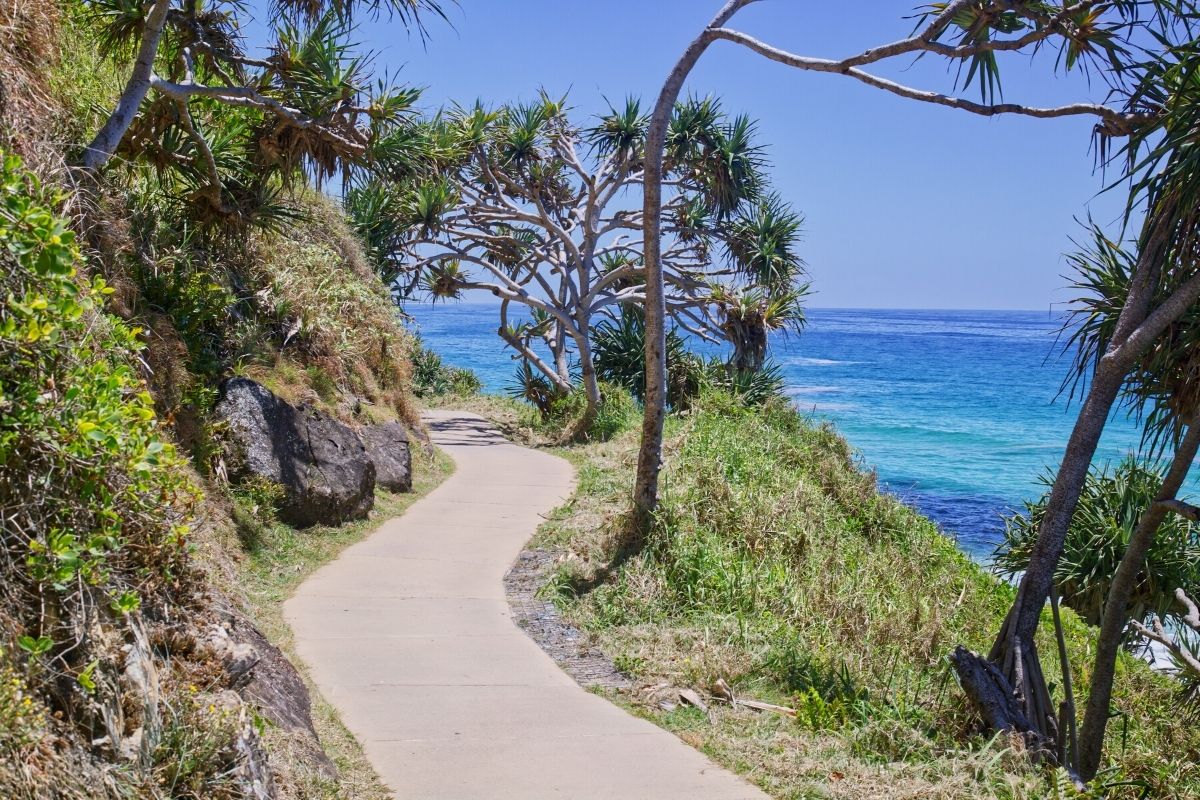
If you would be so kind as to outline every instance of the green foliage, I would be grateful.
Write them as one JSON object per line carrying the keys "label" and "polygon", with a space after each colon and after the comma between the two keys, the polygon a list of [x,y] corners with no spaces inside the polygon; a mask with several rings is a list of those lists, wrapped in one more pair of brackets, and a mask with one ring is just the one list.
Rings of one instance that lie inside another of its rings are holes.
{"label": "green foliage", "polygon": [[[0,750],[7,750],[9,754],[34,745],[45,735],[46,713],[44,706],[32,696],[24,679],[14,667],[5,648],[0,648]],[[0,752],[0,762],[8,755]],[[0,787],[5,784],[0,780]]]}
{"label": "green foliage", "polygon": [[[443,14],[434,0],[309,0],[278,3],[264,20],[271,45],[269,58],[251,58],[240,32],[250,13],[242,3],[199,4],[177,0],[171,3],[153,65],[156,77],[176,87],[171,91],[152,89],[121,143],[121,164],[152,174],[160,190],[194,223],[215,234],[226,235],[244,228],[275,229],[295,216],[281,192],[298,180],[322,181],[373,168],[382,152],[396,153],[395,140],[410,130],[419,90],[375,80],[368,55],[359,51],[353,37],[354,11],[385,12],[424,33],[424,19]],[[88,52],[99,51],[106,60],[100,71],[126,80],[147,27],[148,4],[117,0],[77,0],[84,10]],[[81,150],[103,123],[114,103],[104,100],[105,116],[97,116],[94,109],[81,109],[74,116],[91,122],[71,143]],[[114,170],[114,174],[127,177],[130,168]]]}
{"label": "green foliage", "polygon": [[[632,349],[637,323],[623,307],[639,301],[629,290],[643,281],[640,246],[623,238],[626,211],[613,208],[626,189],[638,192],[648,118],[637,99],[630,98],[587,126],[574,121],[565,100],[542,94],[535,100],[489,110],[479,106],[453,109],[428,125],[436,132],[436,169],[423,172],[405,167],[353,187],[346,205],[370,243],[372,263],[401,296],[422,290],[436,300],[482,289],[502,298],[500,336],[534,372],[538,363],[588,360],[578,344],[593,332],[592,320],[600,313],[614,318],[597,332],[605,341],[607,362],[597,371],[642,396]],[[764,151],[752,119],[728,114],[710,97],[679,103],[673,114],[666,167],[670,178],[666,234],[673,243],[665,246],[670,314],[684,327],[700,326],[712,340],[725,337],[721,291],[710,283],[721,276],[744,288],[759,287],[775,318],[796,320],[803,264],[797,253],[802,218],[766,188]],[[519,394],[546,412],[549,400],[567,387],[554,375],[537,376],[521,374]],[[700,361],[689,357],[676,359],[674,402],[680,407],[697,384]],[[532,320],[509,326],[509,305],[525,304]],[[532,296],[514,286],[538,287]],[[592,364],[581,364],[581,375],[590,375]]]}
{"label": "green foliage", "polygon": [[508,389],[509,396],[527,403],[534,407],[544,419],[553,416],[557,401],[563,396],[563,392],[544,375],[535,371],[528,361],[522,361],[517,368],[512,385]]}
{"label": "green foliage", "polygon": [[[597,374],[600,379],[622,386],[639,402],[644,401],[645,371],[645,321],[640,309],[624,306],[617,320],[604,320],[592,329],[593,352]],[[700,359],[688,351],[683,337],[673,328],[668,331],[666,343],[666,357],[668,377],[668,404],[674,408],[683,408],[699,389],[699,379],[702,372]]]}
{"label": "green foliage", "polygon": [[[1162,467],[1129,457],[1114,468],[1093,468],[1087,479],[1066,537],[1064,549],[1055,573],[1055,582],[1063,602],[1092,625],[1099,625],[1112,580],[1141,514],[1154,502],[1163,480]],[[1179,587],[1192,594],[1200,593],[1200,532],[1194,524],[1173,513],[1165,518],[1148,553],[1138,584],[1129,601],[1129,617],[1144,622],[1152,613],[1164,617],[1175,612],[1174,592]],[[1047,492],[1039,499],[1026,505],[1026,513],[1006,519],[1005,537],[994,554],[994,564],[1001,575],[1016,576],[1027,566],[1047,504],[1053,475],[1041,477]]]}
{"label": "green foliage", "polygon": [[769,363],[759,370],[742,370],[723,364],[717,358],[707,362],[704,379],[707,386],[725,392],[738,399],[747,406],[760,406],[782,399],[785,380],[780,367]]}
{"label": "green foliage", "polygon": [[9,633],[39,643],[51,640],[54,646],[25,649],[57,670],[72,671],[87,654],[73,621],[91,615],[97,606],[130,606],[129,591],[154,604],[175,592],[188,574],[186,547],[187,517],[197,495],[183,476],[173,449],[158,433],[152,401],[129,364],[139,348],[136,331],[99,312],[98,301],[108,291],[103,281],[80,282],[76,272],[79,259],[72,232],[47,207],[52,202],[10,155],[0,171],[0,267],[8,297],[0,311],[0,475],[3,545],[7,555],[2,582],[14,608],[27,612]]}
{"label": "green foliage", "polygon": [[414,338],[411,354],[413,369],[413,390],[420,397],[452,395],[457,396],[469,396],[479,393],[482,387],[481,382],[476,374],[467,369],[446,365],[439,354],[426,346],[419,338]]}
{"label": "green foliage", "polygon": [[[1126,405],[1144,421],[1144,439],[1152,452],[1160,452],[1179,436],[1181,425],[1200,412],[1200,383],[1194,379],[1200,369],[1200,311],[1193,303],[1168,327],[1138,361],[1125,380],[1124,393]],[[1087,240],[1068,258],[1075,271],[1074,288],[1082,293],[1072,301],[1073,311],[1064,328],[1067,333],[1065,350],[1074,354],[1074,367],[1067,384],[1073,392],[1081,388],[1111,343],[1121,311],[1128,297],[1137,256],[1121,242],[1111,240],[1096,225],[1089,225]],[[1155,307],[1166,301],[1185,274],[1176,265],[1159,285],[1153,300]]]}
{"label": "green foliage", "polygon": [[[742,369],[726,364],[716,357],[704,359],[687,349],[686,342],[676,329],[670,329],[667,336],[668,405],[677,410],[687,409],[706,388],[723,391],[738,398],[747,405],[761,405],[782,396],[784,378],[778,366],[769,364],[754,370]],[[624,308],[619,319],[602,321],[592,331],[593,351],[598,377],[624,387],[640,403],[644,397],[645,363],[645,328],[643,315],[636,308]]]}
{"label": "green foliage", "polygon": [[242,781],[236,773],[240,757],[236,744],[248,722],[241,717],[245,712],[241,705],[231,705],[217,697],[201,694],[194,686],[169,699],[161,736],[154,757],[156,780],[165,798],[172,800],[242,800],[245,796]]}
{"label": "green foliage", "polygon": [[166,246],[156,253],[157,257],[140,259],[135,263],[133,276],[141,291],[142,301],[149,310],[167,315],[175,330],[188,348],[192,371],[209,374],[219,372],[224,360],[223,350],[231,327],[236,298],[229,288],[214,279],[211,266],[202,262],[202,249],[186,235],[176,242],[165,242]]}
{"label": "green foliage", "polygon": [[600,381],[601,401],[589,426],[583,430],[576,430],[575,425],[584,415],[588,405],[585,390],[579,386],[568,392],[560,392],[541,375],[532,371],[523,363],[517,370],[517,381],[509,391],[510,396],[529,403],[531,414],[524,420],[533,431],[554,436],[560,439],[568,432],[572,432],[582,441],[607,441],[637,425],[641,415],[640,406],[627,389],[622,386]]}

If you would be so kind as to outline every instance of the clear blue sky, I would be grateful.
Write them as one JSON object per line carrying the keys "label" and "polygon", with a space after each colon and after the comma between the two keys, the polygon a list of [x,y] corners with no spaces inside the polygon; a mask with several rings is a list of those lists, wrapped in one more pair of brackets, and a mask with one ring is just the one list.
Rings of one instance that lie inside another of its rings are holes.
{"label": "clear blue sky", "polygon": [[[897,98],[840,76],[808,74],[777,65],[728,43],[717,43],[704,58],[687,85],[691,93],[720,95],[729,111],[744,111],[760,119],[762,138],[769,145],[775,184],[808,217],[803,251],[816,293],[809,304],[822,307],[995,308],[1045,309],[1066,299],[1063,256],[1078,228],[1074,220],[1091,212],[1098,222],[1117,221],[1123,199],[1118,192],[1097,196],[1104,180],[1094,170],[1090,119],[1031,120],[1008,117],[989,119]],[[628,94],[641,95],[649,105],[677,56],[719,7],[721,0],[465,0],[449,13],[453,27],[433,21],[426,49],[396,22],[361,22],[356,38],[377,54],[375,67],[399,72],[404,81],[426,87],[425,106],[481,100],[491,104],[532,97],[542,86],[555,95],[569,91],[571,104],[582,114],[594,114]],[[846,0],[834,3],[766,0],[743,11],[733,25],[784,48],[809,55],[838,57],[908,35],[915,0]],[[1089,86],[1082,77],[1054,78],[1052,55],[1032,61],[1020,56],[1004,61],[1005,99],[1036,104],[1104,98],[1102,82]],[[916,63],[908,59],[883,74],[930,89],[951,91],[954,77],[943,62],[931,57]]]}

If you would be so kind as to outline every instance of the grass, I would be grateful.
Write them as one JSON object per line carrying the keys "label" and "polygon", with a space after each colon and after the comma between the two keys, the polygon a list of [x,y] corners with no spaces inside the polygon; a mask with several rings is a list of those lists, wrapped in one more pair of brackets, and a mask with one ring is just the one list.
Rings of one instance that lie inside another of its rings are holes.
{"label": "grass", "polygon": [[[367,761],[358,742],[342,724],[335,709],[321,696],[295,652],[293,635],[282,614],[282,604],[308,576],[379,526],[385,520],[402,514],[408,507],[442,483],[453,471],[452,461],[439,451],[429,457],[418,447],[413,448],[414,485],[412,493],[398,494],[377,490],[375,507],[368,519],[336,527],[317,527],[300,530],[273,521],[259,522],[260,513],[246,507],[247,500],[234,501],[247,556],[235,566],[236,578],[252,619],[272,643],[279,647],[303,675],[313,701],[313,721],[324,748],[340,771],[339,786],[308,786],[304,795],[351,800],[388,800],[391,796]],[[287,747],[286,742],[268,739],[268,746]],[[318,784],[316,777],[306,778]]]}
{"label": "grass", "polygon": [[[566,554],[563,564],[544,589],[574,622],[643,688],[612,699],[670,730],[779,798],[1021,798],[1074,796],[1061,774],[1033,768],[1007,740],[982,737],[945,658],[957,643],[985,651],[1012,599],[1012,588],[961,553],[931,522],[879,491],[834,429],[805,419],[781,403],[754,411],[720,395],[708,395],[689,414],[669,419],[660,519],[644,550],[628,558],[623,531],[636,451],[636,432],[628,429],[608,441],[558,449],[580,468],[577,494],[550,517],[534,543]],[[1199,736],[1174,716],[1175,686],[1132,658],[1123,658],[1108,749],[1111,763],[1092,791],[1095,797],[1200,797]],[[710,718],[686,708],[662,709],[674,686],[708,692],[720,678],[738,694],[795,708],[797,719],[716,705]],[[1093,631],[1066,611],[1067,638],[1077,692],[1087,685]],[[510,430],[519,430],[520,413],[495,400],[478,400],[476,411],[496,413]],[[1039,644],[1051,684],[1061,685],[1047,619]]]}

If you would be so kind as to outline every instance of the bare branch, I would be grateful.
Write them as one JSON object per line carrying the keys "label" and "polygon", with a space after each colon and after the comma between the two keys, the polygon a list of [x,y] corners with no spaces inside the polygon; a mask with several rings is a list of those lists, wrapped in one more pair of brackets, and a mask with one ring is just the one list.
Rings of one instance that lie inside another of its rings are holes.
{"label": "bare branch", "polygon": [[[745,47],[773,61],[801,70],[845,75],[868,85],[909,99],[958,109],[984,116],[1008,114],[1041,118],[1054,118],[1076,116],[1091,116],[1099,118],[1102,130],[1108,135],[1119,136],[1127,135],[1152,118],[1144,114],[1125,113],[1100,104],[1077,103],[1054,107],[1035,107],[1012,103],[986,104],[944,94],[915,88],[866,72],[855,65],[873,63],[896,54],[921,51],[942,52],[944,46],[926,42],[919,37],[873,50],[847,59],[835,60],[801,56],[776,48],[742,32],[724,28],[715,28],[706,33],[715,40],[725,40]],[[991,49],[1003,49],[997,41],[993,47],[967,48],[946,48],[944,53],[959,57]]]}
{"label": "bare branch", "polygon": [[1181,645],[1177,639],[1167,634],[1157,615],[1153,620],[1153,629],[1149,628],[1137,620],[1132,620],[1129,625],[1133,630],[1145,639],[1159,643],[1166,648],[1178,659],[1187,665],[1190,669],[1200,674],[1200,661],[1186,648]]}

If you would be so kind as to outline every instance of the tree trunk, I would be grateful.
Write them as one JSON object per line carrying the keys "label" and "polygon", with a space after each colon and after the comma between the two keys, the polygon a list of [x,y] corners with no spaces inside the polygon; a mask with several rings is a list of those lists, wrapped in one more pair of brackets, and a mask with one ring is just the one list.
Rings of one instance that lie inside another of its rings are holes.
{"label": "tree trunk", "polygon": [[723,327],[735,349],[729,365],[741,372],[757,372],[761,370],[765,361],[767,345],[767,332],[765,326],[742,320],[729,319]]}
{"label": "tree trunk", "polygon": [[1053,705],[1043,708],[1048,692],[1037,659],[1034,637],[1064,545],[1066,536],[1100,438],[1126,375],[1150,343],[1143,335],[1138,348],[1123,347],[1148,318],[1171,231],[1170,214],[1148,217],[1138,261],[1133,273],[1129,294],[1120,314],[1113,338],[1096,367],[1086,399],[1077,419],[1049,497],[1029,564],[1020,582],[1016,599],[988,657],[1000,668],[1024,706],[1025,714],[1040,736],[1052,738],[1057,734]]}
{"label": "tree trunk", "polygon": [[109,160],[119,145],[137,113],[150,87],[154,64],[171,0],[156,0],[146,18],[142,39],[132,73],[118,101],[117,106],[83,154],[80,165],[91,173],[100,170]]}
{"label": "tree trunk", "polygon": [[1098,772],[1109,713],[1115,666],[1128,620],[1128,604],[1145,564],[1145,558],[1169,509],[1163,502],[1175,499],[1200,448],[1200,426],[1192,420],[1174,455],[1171,466],[1153,504],[1143,512],[1113,578],[1104,608],[1091,683],[1091,688],[1080,735],[1080,762],[1077,766],[1082,779],[1089,782]]}
{"label": "tree trunk", "polygon": [[596,419],[602,402],[602,398],[589,340],[587,328],[576,340],[581,366],[581,376],[586,398],[586,406],[584,414],[577,423],[573,432],[573,438],[581,438],[587,435]]}
{"label": "tree trunk", "polygon": [[560,323],[556,323],[555,328],[553,352],[554,350],[555,368],[562,383],[570,385],[570,373],[566,341],[567,339],[565,330]]}
{"label": "tree trunk", "polygon": [[645,295],[645,385],[643,426],[634,493],[636,523],[643,530],[649,525],[657,503],[659,473],[661,468],[662,442],[667,397],[666,344],[666,313],[661,252],[662,192],[666,133],[671,115],[687,76],[714,39],[710,31],[724,25],[735,13],[754,0],[730,0],[701,34],[688,47],[669,75],[658,97],[647,132],[644,173],[644,258],[646,286]]}

